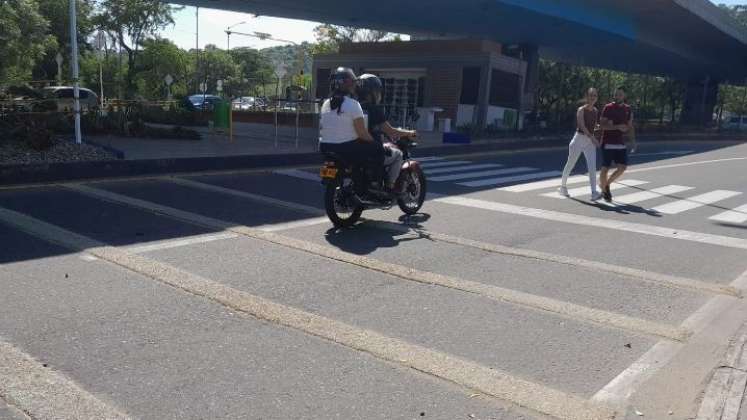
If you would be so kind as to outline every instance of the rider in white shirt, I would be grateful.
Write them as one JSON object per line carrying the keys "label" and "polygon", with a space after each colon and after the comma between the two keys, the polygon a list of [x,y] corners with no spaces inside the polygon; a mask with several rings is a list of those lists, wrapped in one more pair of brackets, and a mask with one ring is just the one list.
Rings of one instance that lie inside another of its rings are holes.
{"label": "rider in white shirt", "polygon": [[[364,112],[359,102],[351,97],[355,90],[356,77],[353,71],[347,68],[338,68],[331,78],[331,97],[324,102],[321,109],[320,136],[320,150],[324,153],[336,153],[351,164],[358,165],[374,165],[383,166],[384,160],[384,150],[382,144],[375,141],[367,129]],[[366,189],[365,182],[356,182],[358,193],[364,193]]]}

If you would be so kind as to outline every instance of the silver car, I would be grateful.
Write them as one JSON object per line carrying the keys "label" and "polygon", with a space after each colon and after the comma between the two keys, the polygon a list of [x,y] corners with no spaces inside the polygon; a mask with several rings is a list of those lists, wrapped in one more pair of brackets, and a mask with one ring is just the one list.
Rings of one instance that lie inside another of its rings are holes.
{"label": "silver car", "polygon": [[[56,102],[58,111],[64,112],[73,110],[74,96],[74,88],[66,86],[57,86],[53,87],[47,87],[43,89],[43,96],[47,99]],[[79,95],[81,110],[85,111],[99,108],[99,98],[92,90],[84,88],[79,88]]]}

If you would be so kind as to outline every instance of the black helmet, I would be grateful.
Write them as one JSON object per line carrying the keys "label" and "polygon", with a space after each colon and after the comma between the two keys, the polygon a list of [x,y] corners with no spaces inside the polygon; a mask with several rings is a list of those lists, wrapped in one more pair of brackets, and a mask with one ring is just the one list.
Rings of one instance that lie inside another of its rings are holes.
{"label": "black helmet", "polygon": [[355,74],[352,69],[344,67],[339,67],[331,74],[330,79],[330,89],[332,92],[343,91],[351,93],[354,87],[354,83],[357,79]]}
{"label": "black helmet", "polygon": [[376,104],[380,102],[382,96],[383,84],[380,78],[372,74],[363,74],[357,81],[356,92],[358,97],[361,101]]}

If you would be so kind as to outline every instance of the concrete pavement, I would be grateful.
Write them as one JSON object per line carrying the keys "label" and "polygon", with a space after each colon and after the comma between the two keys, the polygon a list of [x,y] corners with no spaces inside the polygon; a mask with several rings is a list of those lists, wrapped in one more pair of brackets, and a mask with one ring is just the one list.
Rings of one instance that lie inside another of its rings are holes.
{"label": "concrete pavement", "polygon": [[[437,177],[459,175],[460,179],[429,182],[434,197],[417,216],[403,219],[397,211],[371,211],[365,217],[391,224],[366,222],[352,230],[336,231],[320,216],[321,186],[308,178],[267,172],[240,172],[188,176],[185,183],[167,177],[0,190],[0,288],[0,338],[76,385],[105,406],[134,418],[335,418],[438,419],[609,418],[613,417],[690,418],[697,413],[700,395],[737,329],[747,318],[747,304],[738,296],[747,285],[733,281],[744,272],[747,235],[740,208],[747,200],[744,166],[747,146],[728,144],[644,144],[627,179],[641,181],[614,191],[619,197],[647,192],[643,201],[607,206],[588,202],[581,191],[576,200],[553,198],[553,182],[541,177],[473,187],[458,184],[506,176],[479,173],[492,168],[531,168],[520,175],[551,173],[564,164],[564,152],[550,151],[428,159]],[[21,408],[44,419],[39,400],[75,408],[75,400],[64,403],[41,395],[33,404],[21,400]],[[653,210],[669,203],[690,200],[679,213],[667,214]],[[690,198],[714,191],[733,191],[714,202]],[[688,186],[681,193],[661,194],[655,191],[670,185]],[[0,398],[20,392],[0,387]],[[728,211],[729,223],[712,218]]]}

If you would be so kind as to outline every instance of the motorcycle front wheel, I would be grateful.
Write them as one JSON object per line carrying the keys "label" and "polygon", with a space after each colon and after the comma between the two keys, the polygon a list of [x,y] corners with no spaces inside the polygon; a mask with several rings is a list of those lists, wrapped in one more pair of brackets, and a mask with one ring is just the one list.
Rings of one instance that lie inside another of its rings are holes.
{"label": "motorcycle front wheel", "polygon": [[352,192],[344,189],[340,184],[335,182],[327,185],[325,191],[325,196],[324,200],[326,212],[331,222],[338,228],[347,228],[352,226],[359,221],[363,211],[362,206],[355,206],[352,202]]}
{"label": "motorcycle front wheel", "polygon": [[409,172],[403,174],[404,178],[402,185],[403,192],[400,196],[397,201],[400,208],[406,215],[413,215],[418,213],[422,207],[426,197],[426,179],[425,175],[419,167],[418,169],[407,171]]}

